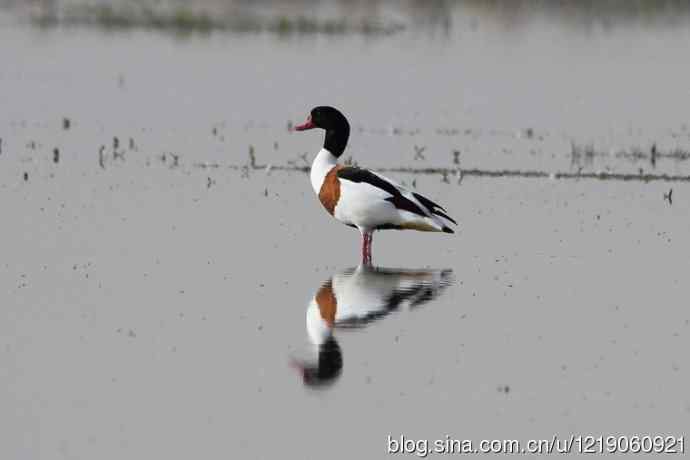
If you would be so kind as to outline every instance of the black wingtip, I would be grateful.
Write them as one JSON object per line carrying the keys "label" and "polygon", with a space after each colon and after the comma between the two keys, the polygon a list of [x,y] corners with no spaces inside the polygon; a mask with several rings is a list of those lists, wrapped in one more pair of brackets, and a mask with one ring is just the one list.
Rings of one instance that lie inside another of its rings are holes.
{"label": "black wingtip", "polygon": [[457,225],[457,222],[452,218],[445,213],[444,212],[434,211],[433,214],[439,215],[444,218],[456,225]]}
{"label": "black wingtip", "polygon": [[448,233],[454,234],[455,233],[454,230],[446,226],[447,227],[443,227],[443,232]]}

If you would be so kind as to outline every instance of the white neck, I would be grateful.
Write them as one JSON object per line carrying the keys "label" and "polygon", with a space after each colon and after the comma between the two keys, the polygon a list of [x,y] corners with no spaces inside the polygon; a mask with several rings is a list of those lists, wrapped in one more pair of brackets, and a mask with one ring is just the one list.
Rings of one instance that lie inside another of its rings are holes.
{"label": "white neck", "polygon": [[322,148],[316,156],[312,164],[310,176],[312,186],[317,195],[319,193],[326,174],[337,164],[337,158],[324,148]]}

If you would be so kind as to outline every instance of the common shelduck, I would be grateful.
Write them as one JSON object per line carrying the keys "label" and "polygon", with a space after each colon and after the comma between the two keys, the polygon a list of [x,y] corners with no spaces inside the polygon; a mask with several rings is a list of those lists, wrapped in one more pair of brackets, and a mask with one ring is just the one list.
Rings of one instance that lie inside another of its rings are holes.
{"label": "common shelduck", "polygon": [[364,327],[373,321],[381,319],[396,311],[416,308],[438,297],[443,290],[453,282],[452,270],[426,269],[413,270],[403,269],[377,268],[370,265],[361,265],[356,268],[345,270],[334,275],[321,285],[307,307],[306,320],[306,327],[309,340],[315,347],[318,357],[317,361],[304,361],[292,360],[291,365],[300,372],[306,385],[313,386],[323,386],[334,382],[340,374],[343,366],[342,352],[334,335],[334,329],[347,329]]}
{"label": "common shelduck", "polygon": [[373,231],[387,229],[410,230],[455,233],[446,223],[457,224],[440,205],[417,193],[409,191],[393,181],[375,172],[357,167],[339,165],[337,161],[346,148],[350,132],[350,126],[345,116],[337,109],[326,105],[313,108],[305,123],[294,127],[298,131],[320,128],[326,130],[323,148],[319,151],[312,164],[310,176],[312,186],[326,210],[335,218],[346,225],[358,228],[362,236],[362,263],[371,264],[371,252]]}

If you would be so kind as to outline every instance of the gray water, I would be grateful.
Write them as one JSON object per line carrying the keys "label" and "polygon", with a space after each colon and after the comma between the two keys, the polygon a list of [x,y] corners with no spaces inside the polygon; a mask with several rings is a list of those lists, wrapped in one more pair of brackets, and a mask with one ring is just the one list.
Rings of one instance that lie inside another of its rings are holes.
{"label": "gray water", "polygon": [[[586,14],[561,16],[548,8],[532,14],[486,11],[469,2],[453,7],[451,27],[412,24],[392,35],[239,33],[222,31],[181,36],[137,27],[114,30],[79,24],[38,28],[7,12],[0,31],[0,208],[3,212],[0,248],[0,455],[2,459],[385,458],[387,436],[421,439],[538,439],[572,435],[684,435],[690,423],[687,287],[690,218],[687,152],[690,148],[689,24],[682,14],[599,22]],[[342,357],[341,370],[328,386],[310,387],[290,363],[316,359],[305,321],[309,304],[324,282],[358,265],[360,236],[323,212],[303,171],[321,145],[321,133],[289,133],[288,125],[303,121],[313,105],[341,107],[354,127],[346,158],[364,166],[391,170],[386,174],[443,204],[461,225],[455,235],[381,231],[374,237],[374,264],[392,270],[446,270],[453,278],[416,308],[406,303],[359,328],[333,328]],[[517,174],[471,174],[506,170]]]}

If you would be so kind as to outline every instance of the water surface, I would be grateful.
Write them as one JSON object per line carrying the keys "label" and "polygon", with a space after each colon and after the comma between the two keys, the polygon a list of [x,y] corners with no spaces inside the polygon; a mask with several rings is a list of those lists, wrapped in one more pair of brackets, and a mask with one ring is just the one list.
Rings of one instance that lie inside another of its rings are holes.
{"label": "water surface", "polygon": [[[591,19],[571,21],[548,9],[537,15],[502,15],[469,6],[454,10],[452,27],[409,27],[390,37],[344,34],[209,33],[183,37],[135,28],[106,32],[87,25],[38,29],[11,21],[0,29],[0,206],[3,210],[0,271],[0,400],[3,458],[386,458],[386,437],[500,439],[551,438],[552,434],[682,434],[690,422],[687,289],[690,188],[685,181],[558,179],[558,172],[689,175],[683,155],[650,156],[653,145],[663,155],[690,148],[687,44],[690,30],[683,17],[617,21],[606,27]],[[374,263],[397,271],[451,269],[454,281],[417,310],[404,307],[359,329],[332,329],[343,359],[335,383],[317,392],[289,364],[314,357],[304,317],[321,284],[359,261],[359,235],[322,212],[303,171],[321,145],[319,133],[292,134],[287,129],[320,103],[339,106],[355,127],[346,157],[364,166],[399,169],[386,174],[443,204],[461,224],[457,235],[388,232],[375,235]],[[461,175],[472,169],[541,171],[537,177]],[[426,168],[445,168],[447,174],[414,172]]]}

